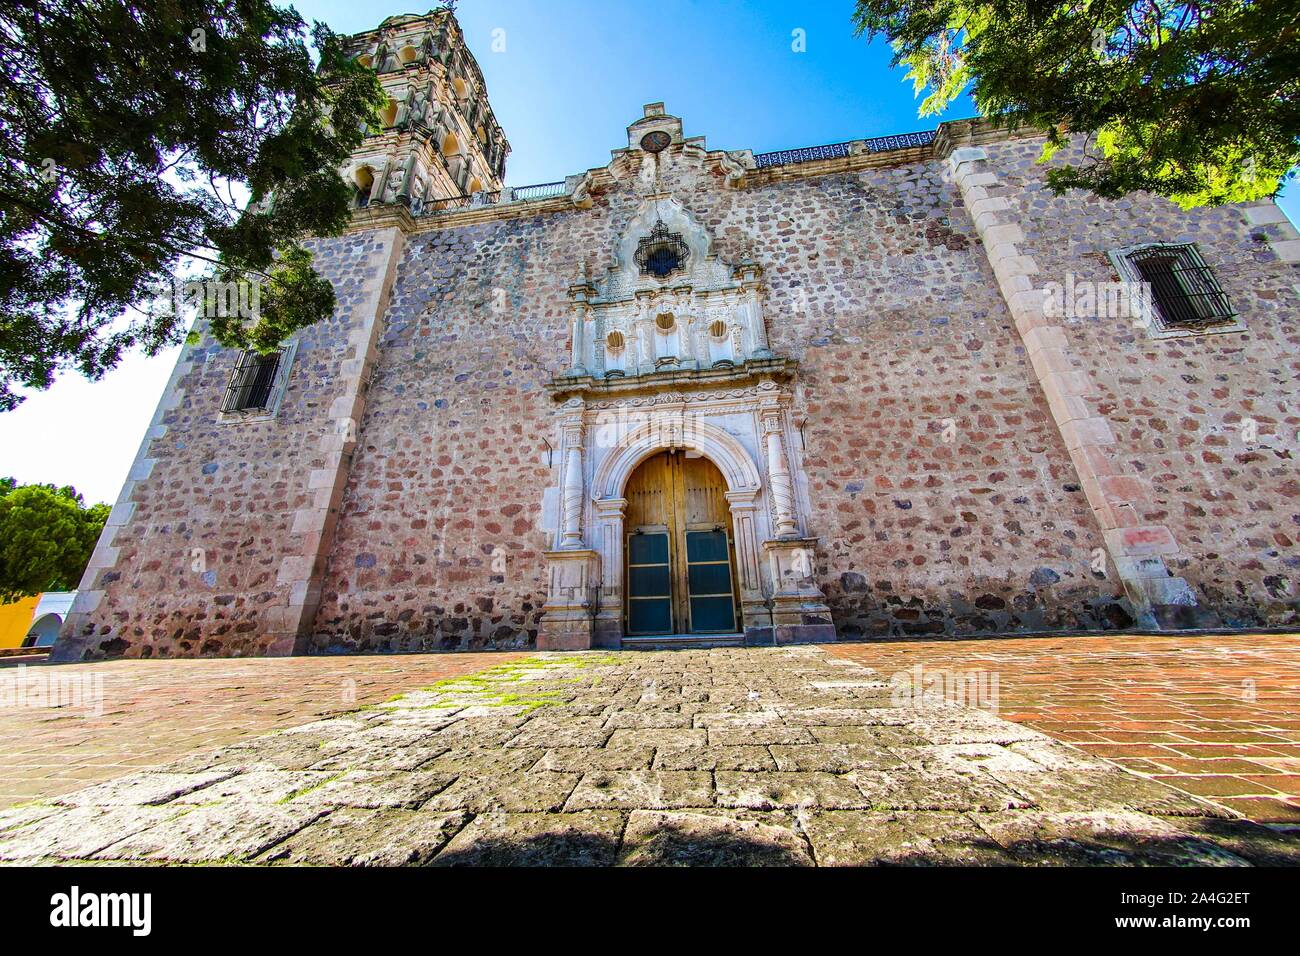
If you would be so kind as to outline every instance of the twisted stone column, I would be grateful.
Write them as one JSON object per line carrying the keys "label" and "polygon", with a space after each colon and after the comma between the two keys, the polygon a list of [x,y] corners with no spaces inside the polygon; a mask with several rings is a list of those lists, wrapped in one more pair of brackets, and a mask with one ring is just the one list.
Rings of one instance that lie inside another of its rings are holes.
{"label": "twisted stone column", "polygon": [[561,549],[569,550],[582,548],[582,502],[584,483],[582,454],[583,428],[580,422],[565,427],[566,458],[562,488],[563,515]]}
{"label": "twisted stone column", "polygon": [[795,537],[799,534],[795,518],[795,503],[793,482],[789,468],[783,440],[780,415],[766,416],[763,420],[770,488],[776,515],[776,535],[781,538]]}

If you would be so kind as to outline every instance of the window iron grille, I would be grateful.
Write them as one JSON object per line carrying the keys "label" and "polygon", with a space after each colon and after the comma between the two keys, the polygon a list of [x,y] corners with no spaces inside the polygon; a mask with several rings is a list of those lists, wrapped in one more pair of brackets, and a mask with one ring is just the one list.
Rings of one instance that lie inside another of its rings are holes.
{"label": "window iron grille", "polygon": [[657,278],[662,279],[683,268],[690,249],[678,233],[671,233],[661,219],[656,222],[649,235],[640,238],[634,257],[642,275],[653,275]]}
{"label": "window iron grille", "polygon": [[222,412],[268,411],[272,404],[277,377],[283,355],[283,350],[266,355],[261,354],[253,350],[246,350],[241,355],[232,374],[222,406]]}
{"label": "window iron grille", "polygon": [[1146,299],[1165,328],[1198,330],[1232,321],[1238,315],[1232,308],[1227,295],[1193,244],[1153,246],[1130,253],[1128,259],[1146,287]]}

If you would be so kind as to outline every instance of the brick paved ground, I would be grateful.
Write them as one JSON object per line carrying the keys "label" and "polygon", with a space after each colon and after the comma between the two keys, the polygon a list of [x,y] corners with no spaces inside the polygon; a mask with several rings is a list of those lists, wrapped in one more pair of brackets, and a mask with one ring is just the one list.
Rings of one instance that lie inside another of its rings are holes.
{"label": "brick paved ground", "polygon": [[336,715],[0,813],[0,860],[13,862],[128,861],[155,863],[714,864],[718,863],[1203,864],[1296,863],[1300,848],[1292,833],[1235,819],[1210,803],[1134,775],[1032,729],[975,709],[901,700],[881,675],[816,647],[538,656],[438,684],[352,713]]}
{"label": "brick paved ground", "polygon": [[385,657],[310,657],[278,659],[156,661],[128,660],[95,664],[23,667],[0,660],[0,699],[5,688],[48,689],[47,676],[56,675],[60,683],[71,681],[77,689],[94,690],[82,680],[102,680],[103,714],[90,716],[87,707],[14,707],[11,701],[0,701],[0,807],[39,797],[50,797],[142,768],[161,765],[186,754],[212,749],[247,737],[388,698],[398,692],[487,667],[521,655],[476,653]]}
{"label": "brick paved ground", "polygon": [[999,675],[1000,716],[1032,727],[1142,775],[1206,797],[1258,821],[1300,822],[1300,635],[1235,635],[1194,637],[1077,637],[950,641],[915,641],[835,645],[829,653],[870,666],[887,676],[915,666],[966,672],[983,669]]}

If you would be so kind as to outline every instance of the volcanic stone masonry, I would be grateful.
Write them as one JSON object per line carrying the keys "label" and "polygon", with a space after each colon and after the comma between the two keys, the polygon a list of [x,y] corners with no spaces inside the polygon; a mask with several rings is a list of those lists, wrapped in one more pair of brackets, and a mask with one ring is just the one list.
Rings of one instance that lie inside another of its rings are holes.
{"label": "volcanic stone masonry", "polygon": [[1296,625],[1300,511],[1294,383],[1300,367],[1300,237],[1272,201],[1187,211],[1144,193],[1115,201],[1046,189],[1040,138],[974,121],[943,123],[936,132],[775,154],[710,149],[658,104],[648,105],[608,164],[539,188],[503,188],[506,141],[492,118],[481,76],[450,14],[391,18],[354,42],[391,94],[384,124],[343,172],[357,187],[356,211],[346,234],[310,243],[339,297],[336,315],[287,341],[261,391],[239,378],[240,355],[205,335],[184,349],[53,652],[57,660],[176,656],[747,643],[1130,628],[1172,630]]}

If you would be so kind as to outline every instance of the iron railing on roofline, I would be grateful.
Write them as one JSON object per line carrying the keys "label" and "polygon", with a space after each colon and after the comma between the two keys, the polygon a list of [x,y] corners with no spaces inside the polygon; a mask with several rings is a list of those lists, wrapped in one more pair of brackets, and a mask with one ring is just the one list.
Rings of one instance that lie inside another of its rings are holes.
{"label": "iron railing on roofline", "polygon": [[527,201],[564,195],[568,192],[565,180],[519,187],[515,187],[510,190],[513,201]]}
{"label": "iron railing on roofline", "polygon": [[937,134],[937,129],[917,132],[891,135],[855,141],[754,154],[755,165],[758,169],[827,159],[844,158],[853,155],[855,143],[860,153],[875,153],[927,146],[933,142]]}
{"label": "iron railing on roofline", "polygon": [[561,196],[567,194],[566,181],[560,181],[512,188],[508,187],[499,191],[485,191],[467,195],[444,198],[424,200],[412,203],[412,211],[417,215],[427,215],[504,203],[536,200]]}
{"label": "iron railing on roofline", "polygon": [[[933,142],[938,130],[928,130],[825,145],[753,154],[757,169],[821,160],[847,157],[854,154],[856,145],[858,153],[875,153],[927,146]],[[423,201],[415,211],[418,216],[489,205],[545,199],[565,195],[568,191],[566,180],[551,182],[447,198]]]}

